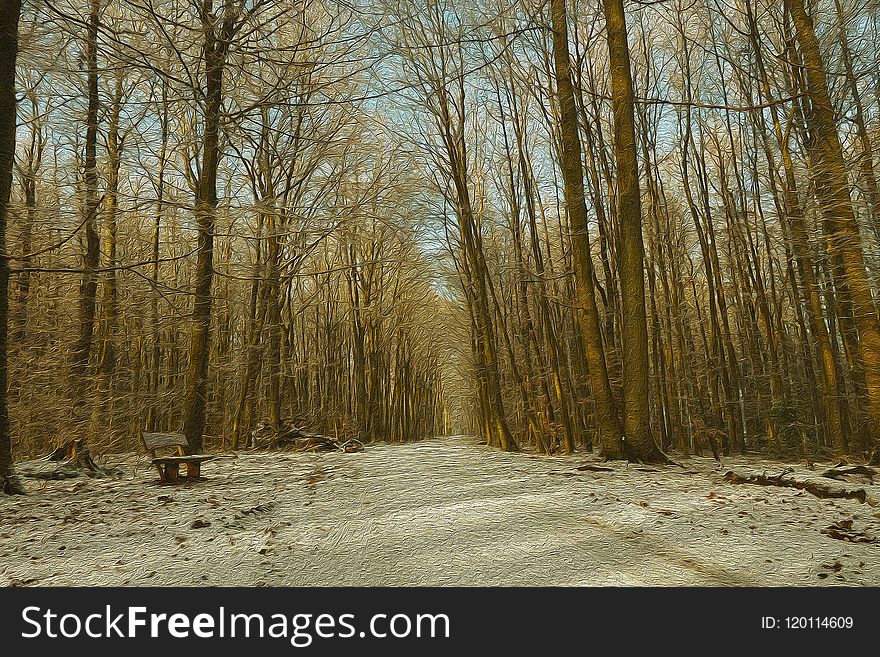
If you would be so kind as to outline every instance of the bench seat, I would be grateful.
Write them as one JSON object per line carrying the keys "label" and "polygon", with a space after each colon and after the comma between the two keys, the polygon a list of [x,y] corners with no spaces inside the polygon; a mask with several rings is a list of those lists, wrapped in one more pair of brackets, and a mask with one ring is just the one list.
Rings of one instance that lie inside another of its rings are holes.
{"label": "bench seat", "polygon": [[212,460],[217,457],[210,455],[193,455],[189,456],[179,456],[157,457],[152,459],[152,464],[158,467],[161,481],[169,483],[176,483],[179,479],[179,468],[182,463],[186,466],[186,479],[196,479],[200,477],[200,466],[202,462]]}
{"label": "bench seat", "polygon": [[[198,479],[200,475],[200,467],[202,462],[216,459],[215,455],[198,454],[194,455],[184,455],[184,448],[189,445],[183,434],[142,432],[142,436],[145,447],[152,457],[152,463],[157,469],[162,483],[177,483],[179,479],[180,464],[185,465],[186,479]],[[179,455],[156,457],[156,449],[163,447],[176,447]]]}

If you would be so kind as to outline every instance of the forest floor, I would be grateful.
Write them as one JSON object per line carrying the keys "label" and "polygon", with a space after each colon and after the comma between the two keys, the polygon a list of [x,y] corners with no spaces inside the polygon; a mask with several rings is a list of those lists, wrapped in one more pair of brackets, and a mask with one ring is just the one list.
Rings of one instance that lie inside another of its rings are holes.
{"label": "forest floor", "polygon": [[[0,497],[0,585],[247,585],[520,585],[719,585],[723,586],[880,585],[880,543],[840,541],[820,531],[838,523],[871,539],[880,536],[880,507],[850,499],[821,499],[801,489],[726,483],[724,471],[740,467],[779,473],[781,464],[749,457],[726,458],[723,469],[709,457],[680,459],[681,466],[646,467],[616,462],[603,464],[586,453],[561,458],[503,453],[477,444],[473,438],[453,437],[407,444],[371,446],[361,453],[248,452],[203,464],[204,480],[175,486],[162,485],[145,456],[117,455],[106,460],[126,473],[118,478],[79,477],[57,481],[25,480],[29,496]],[[45,462],[19,463],[20,471],[46,466]],[[880,485],[865,484],[876,504]],[[577,469],[584,465],[611,467],[611,471]]]}

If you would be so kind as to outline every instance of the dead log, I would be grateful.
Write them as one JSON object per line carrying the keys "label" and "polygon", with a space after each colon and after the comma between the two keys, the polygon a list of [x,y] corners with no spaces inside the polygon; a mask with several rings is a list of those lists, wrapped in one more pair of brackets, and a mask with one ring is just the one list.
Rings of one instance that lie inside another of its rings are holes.
{"label": "dead log", "polygon": [[67,468],[62,466],[54,469],[33,471],[27,471],[23,472],[23,476],[36,479],[57,481],[77,477],[80,475],[80,471],[75,469]]}
{"label": "dead log", "polygon": [[861,465],[855,465],[857,466],[843,467],[834,467],[827,470],[820,475],[827,478],[836,479],[848,475],[864,475],[871,479],[877,476],[877,470]]}
{"label": "dead log", "polygon": [[276,431],[268,421],[263,421],[258,424],[251,433],[251,446],[255,449],[263,450],[274,449],[282,449],[290,451],[340,451],[349,453],[362,451],[365,446],[361,441],[353,438],[347,440],[316,433],[309,432],[302,428],[294,425],[290,420],[281,420],[280,429]]}
{"label": "dead log", "polygon": [[352,438],[338,446],[340,450],[347,453],[351,453],[363,451],[365,448],[365,446],[360,440]]}
{"label": "dead log", "polygon": [[880,502],[870,492],[863,487],[835,480],[814,476],[797,475],[791,468],[786,468],[776,475],[768,475],[766,471],[760,472],[739,472],[731,470],[725,473],[724,480],[734,484],[751,484],[769,486],[791,487],[804,490],[820,498],[835,498],[856,499],[860,502],[876,507]]}
{"label": "dead log", "polygon": [[301,434],[303,435],[291,443],[291,446],[298,451],[335,451],[339,449],[339,445],[337,441],[330,437],[318,434]]}

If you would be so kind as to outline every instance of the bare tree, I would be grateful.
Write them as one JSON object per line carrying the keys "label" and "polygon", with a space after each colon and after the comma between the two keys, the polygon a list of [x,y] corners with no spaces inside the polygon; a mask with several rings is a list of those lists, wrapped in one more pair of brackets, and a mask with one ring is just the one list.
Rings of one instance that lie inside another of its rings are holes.
{"label": "bare tree", "polygon": [[16,59],[18,50],[18,26],[21,2],[14,0],[0,6],[0,491],[7,494],[24,493],[20,483],[14,476],[12,446],[7,400],[8,345],[9,323],[8,288],[10,272],[6,238],[15,151],[16,107],[15,82]]}

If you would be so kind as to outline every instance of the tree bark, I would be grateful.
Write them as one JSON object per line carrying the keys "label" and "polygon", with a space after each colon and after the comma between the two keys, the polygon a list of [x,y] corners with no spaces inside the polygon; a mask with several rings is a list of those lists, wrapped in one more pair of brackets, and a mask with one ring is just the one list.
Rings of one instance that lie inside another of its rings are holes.
{"label": "tree bark", "polygon": [[851,204],[846,165],[838,132],[835,112],[830,99],[824,63],[811,18],[806,11],[803,0],[787,0],[787,6],[793,20],[796,38],[801,50],[809,107],[806,113],[806,121],[811,133],[809,143],[810,163],[815,185],[815,193],[820,205],[824,221],[829,228],[828,251],[837,264],[834,270],[835,282],[843,284],[848,289],[853,319],[858,335],[859,356],[865,379],[867,439],[868,446],[880,446],[880,323],[866,271],[859,228]]}
{"label": "tree bark", "polygon": [[100,0],[92,0],[87,30],[86,47],[86,56],[88,72],[88,100],[86,126],[84,174],[84,227],[86,239],[86,249],[83,259],[84,272],[80,288],[79,335],[73,349],[72,358],[73,390],[82,402],[85,392],[85,374],[88,364],[93,340],[96,306],[97,282],[97,272],[100,262],[100,239],[96,227],[99,201],[97,193],[97,166],[96,152],[99,104],[97,58],[97,41],[100,22]]}
{"label": "tree bark", "polygon": [[222,84],[229,42],[233,35],[236,19],[235,0],[225,0],[222,21],[218,32],[212,0],[202,0],[201,16],[205,37],[203,49],[206,73],[204,130],[200,172],[195,199],[195,213],[198,235],[198,252],[195,276],[195,295],[191,331],[190,353],[186,376],[183,416],[183,433],[187,437],[190,453],[202,452],[206,417],[206,393],[211,331],[214,231],[217,200],[217,174],[221,155],[219,142],[220,118],[223,95]]}
{"label": "tree bark", "polygon": [[100,370],[102,374],[112,374],[116,364],[116,350],[114,344],[119,306],[118,299],[118,283],[115,268],[117,261],[118,229],[119,181],[123,140],[120,136],[120,122],[123,98],[123,74],[117,71],[115,79],[115,87],[111,105],[107,137],[109,166],[104,210],[105,224],[105,240],[104,247],[105,267],[103,287],[103,315],[100,334],[101,345],[100,360]]}
{"label": "tree bark", "polygon": [[604,0],[606,27],[611,72],[615,154],[617,167],[616,201],[619,226],[618,267],[621,294],[623,387],[623,456],[629,459],[656,463],[665,459],[654,441],[651,430],[649,394],[650,390],[647,324],[644,277],[644,252],[637,147],[635,138],[634,95],[623,0]]}
{"label": "tree bark", "polygon": [[9,216],[8,207],[12,186],[15,145],[16,117],[15,77],[18,41],[18,23],[20,12],[20,0],[8,0],[0,4],[0,493],[25,493],[19,481],[14,475],[11,433],[7,400],[8,378],[8,365],[7,361],[9,324],[8,288],[10,272],[6,241],[6,230]]}
{"label": "tree bark", "polygon": [[158,423],[159,399],[159,388],[162,353],[157,291],[159,279],[160,234],[165,206],[165,173],[169,136],[167,83],[162,79],[160,124],[161,128],[161,144],[159,152],[156,191],[157,196],[156,209],[152,229],[152,263],[151,280],[154,291],[151,298],[152,361],[148,377],[148,390],[150,397],[145,424],[148,431],[156,431]]}
{"label": "tree bark", "polygon": [[27,91],[31,106],[31,115],[29,121],[29,142],[27,146],[27,157],[25,165],[22,169],[22,178],[21,182],[25,205],[25,220],[21,227],[21,235],[20,239],[22,254],[21,264],[23,271],[18,276],[15,299],[14,318],[12,322],[12,342],[22,343],[26,337],[28,314],[28,306],[31,293],[31,274],[27,270],[33,262],[29,255],[33,248],[33,231],[37,214],[37,175],[42,163],[43,152],[45,147],[45,138],[43,132],[43,123],[36,88]]}
{"label": "tree bark", "polygon": [[[783,196],[780,217],[784,233],[788,233],[800,281],[799,294],[803,296],[805,313],[807,317],[813,343],[820,362],[818,368],[822,383],[821,390],[827,435],[835,451],[841,454],[846,451],[847,441],[842,422],[840,408],[840,395],[836,363],[824,317],[824,311],[816,278],[809,237],[804,220],[804,212],[799,199],[794,167],[789,147],[788,133],[783,128],[776,105],[770,105],[770,115],[780,151],[783,173]],[[746,3],[750,42],[754,50],[756,66],[764,102],[772,101],[772,96],[762,50],[758,36],[758,26],[750,3]],[[776,196],[775,178],[777,166],[764,134],[764,125],[760,113],[756,113],[764,140],[765,157],[769,168],[771,188]],[[791,273],[792,285],[796,281]]]}
{"label": "tree bark", "polygon": [[596,417],[600,432],[601,452],[609,458],[619,458],[625,454],[622,438],[623,434],[608,376],[595,291],[593,266],[588,231],[588,219],[584,187],[578,119],[571,79],[571,64],[568,46],[568,30],[565,0],[551,0],[554,63],[555,67],[561,140],[559,158],[563,181],[563,191],[571,228],[571,236],[579,315],[586,351]]}
{"label": "tree bark", "polygon": [[880,209],[880,193],[874,168],[874,147],[866,124],[864,107],[859,91],[842,8],[840,0],[835,0],[835,5],[837,16],[839,41],[841,48],[841,57],[846,77],[848,89],[853,100],[855,112],[853,117],[862,152],[859,157],[864,186],[863,192],[866,200],[866,204],[870,224],[876,236],[880,237],[880,218],[877,213]]}

